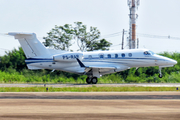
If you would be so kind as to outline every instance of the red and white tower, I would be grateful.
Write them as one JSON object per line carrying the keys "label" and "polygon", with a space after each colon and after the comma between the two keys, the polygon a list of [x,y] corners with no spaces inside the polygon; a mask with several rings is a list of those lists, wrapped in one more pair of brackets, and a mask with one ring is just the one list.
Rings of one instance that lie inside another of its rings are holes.
{"label": "red and white tower", "polygon": [[128,0],[128,3],[130,11],[129,17],[130,19],[129,23],[130,21],[129,34],[129,42],[128,40],[129,45],[129,49],[135,49],[136,47],[136,20],[138,17],[137,13],[136,15],[136,9],[137,11],[140,2],[138,1],[140,0]]}

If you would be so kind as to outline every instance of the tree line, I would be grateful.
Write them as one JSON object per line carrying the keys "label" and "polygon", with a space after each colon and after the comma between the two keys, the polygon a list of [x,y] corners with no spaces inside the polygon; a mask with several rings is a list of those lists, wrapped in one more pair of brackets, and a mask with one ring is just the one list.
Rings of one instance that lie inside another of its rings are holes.
{"label": "tree line", "polygon": [[100,31],[96,28],[98,27],[93,27],[91,26],[88,32],[87,27],[85,24],[84,26],[82,22],[74,22],[74,25],[68,24],[63,25],[65,26],[57,26],[56,24],[55,28],[54,28],[47,33],[48,35],[47,37],[43,37],[45,40],[46,41],[42,43],[47,47],[51,47],[49,48],[64,50],[69,51],[73,51],[69,48],[72,46],[72,40],[76,40],[76,42],[79,48],[78,51],[85,51],[102,50],[109,50],[110,45],[112,45],[113,44],[104,39],[100,39]]}

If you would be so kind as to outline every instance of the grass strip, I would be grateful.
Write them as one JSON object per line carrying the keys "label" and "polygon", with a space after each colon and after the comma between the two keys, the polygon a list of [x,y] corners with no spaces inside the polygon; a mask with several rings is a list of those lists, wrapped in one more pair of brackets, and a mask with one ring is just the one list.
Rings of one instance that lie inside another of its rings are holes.
{"label": "grass strip", "polygon": [[141,92],[146,91],[177,91],[176,87],[99,87],[94,86],[90,87],[66,87],[58,88],[52,87],[48,87],[48,91],[47,91],[47,87],[2,87],[0,88],[0,92],[134,92],[141,91]]}

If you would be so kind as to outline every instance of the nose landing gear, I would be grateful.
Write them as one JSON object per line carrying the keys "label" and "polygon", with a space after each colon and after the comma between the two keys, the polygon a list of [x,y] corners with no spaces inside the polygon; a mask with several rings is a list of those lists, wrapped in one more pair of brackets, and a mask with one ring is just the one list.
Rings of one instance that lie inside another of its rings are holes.
{"label": "nose landing gear", "polygon": [[162,74],[159,74],[159,78],[162,78],[163,77]]}
{"label": "nose landing gear", "polygon": [[159,78],[162,78],[163,76],[161,72],[161,69],[163,68],[159,67]]}

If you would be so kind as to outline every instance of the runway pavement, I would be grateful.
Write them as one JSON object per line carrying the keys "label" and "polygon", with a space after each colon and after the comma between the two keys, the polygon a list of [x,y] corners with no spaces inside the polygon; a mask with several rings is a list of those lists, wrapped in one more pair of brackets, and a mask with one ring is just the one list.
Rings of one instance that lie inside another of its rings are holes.
{"label": "runway pavement", "polygon": [[18,92],[10,93],[12,92],[7,93],[9,92],[5,93],[0,93],[0,99],[87,99],[104,100],[108,100],[125,99],[162,99],[180,99],[180,92],[48,92]]}
{"label": "runway pavement", "polygon": [[28,93],[24,92],[25,93],[0,93],[0,120],[121,120],[166,120],[180,120],[180,92],[58,92],[50,93],[32,92]]}
{"label": "runway pavement", "polygon": [[[175,92],[0,92],[0,120],[102,120],[138,120],[180,120],[180,90]],[[180,87],[180,84],[97,84],[92,86],[98,87],[107,86],[112,87],[133,86],[156,87]],[[81,84],[46,84],[45,87],[90,87],[93,85]],[[0,84],[0,87],[44,87],[44,84]]]}
{"label": "runway pavement", "polygon": [[127,84],[123,83],[121,84],[92,84],[94,85],[90,84],[0,84],[0,87],[45,87],[43,86],[52,87],[89,87],[93,86],[100,87],[104,86],[113,87],[117,87],[130,86],[128,87],[132,86],[136,86],[149,87],[180,87],[180,83],[135,83],[137,84],[133,83],[129,83]]}

